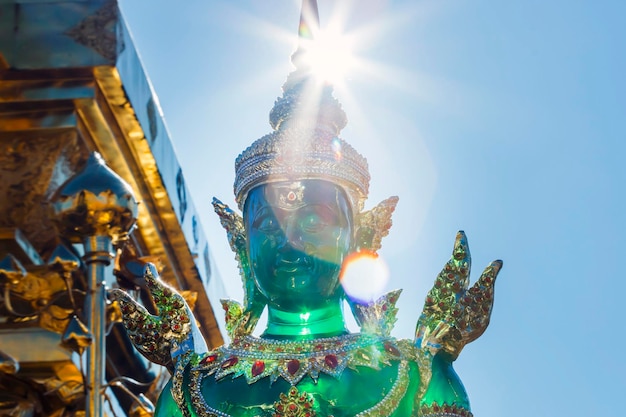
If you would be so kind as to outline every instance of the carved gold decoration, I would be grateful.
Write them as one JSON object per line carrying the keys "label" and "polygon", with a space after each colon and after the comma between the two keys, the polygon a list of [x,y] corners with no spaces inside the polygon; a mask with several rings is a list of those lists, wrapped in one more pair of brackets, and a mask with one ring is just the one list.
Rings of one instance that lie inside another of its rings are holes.
{"label": "carved gold decoration", "polygon": [[76,174],[59,188],[51,199],[55,214],[55,221],[62,235],[76,243],[82,243],[87,236],[110,236],[114,241],[125,238],[130,230],[134,227],[138,215],[137,206],[133,191],[128,184],[107,166],[101,156],[97,153],[92,153],[84,167]]}
{"label": "carved gold decoration", "polygon": [[398,197],[394,196],[383,201],[372,209],[358,214],[356,218],[357,220],[357,249],[361,250],[363,249],[372,251],[375,253],[382,247],[382,238],[388,235],[392,224],[392,215],[398,202]]}
{"label": "carved gold decoration", "polygon": [[64,332],[70,317],[75,310],[74,303],[73,289],[68,286],[71,281],[67,271],[63,271],[58,262],[49,266],[30,266],[23,276],[15,278],[11,281],[6,281],[3,286],[3,307],[9,323],[17,323],[29,321],[36,321],[40,327],[60,334]]}
{"label": "carved gold decoration", "polygon": [[244,291],[244,303],[241,308],[237,302],[230,300],[223,300],[222,305],[229,317],[227,321],[227,330],[231,337],[240,337],[252,333],[266,304],[266,299],[259,291],[252,277],[246,246],[246,235],[242,217],[228,206],[216,198],[212,202],[215,211],[219,216],[221,224],[227,232],[228,241],[238,263]]}
{"label": "carved gold decoration", "polygon": [[88,329],[80,320],[77,316],[73,315],[70,319],[62,336],[61,342],[61,346],[73,352],[80,354],[82,354],[85,349],[92,344],[93,338]]}
{"label": "carved gold decoration", "polygon": [[11,286],[11,291],[15,294],[19,296],[24,300],[31,302],[33,308],[48,304],[52,297],[59,292],[63,292],[67,289],[65,280],[56,272],[47,270],[48,269],[39,267],[30,270],[24,277]]}
{"label": "carved gold decoration", "polygon": [[173,353],[180,345],[184,346],[189,337],[193,337],[193,329],[196,323],[192,321],[193,316],[189,307],[181,295],[168,285],[158,279],[158,273],[153,264],[148,264],[145,269],[144,276],[147,286],[158,309],[157,315],[152,315],[141,305],[134,300],[125,291],[115,290],[112,294],[120,304],[123,317],[123,321],[132,342],[139,352],[151,361],[173,369],[174,363]]}
{"label": "carved gold decoration", "polygon": [[291,127],[278,130],[256,141],[236,159],[236,169],[235,192],[238,205],[242,209],[248,192],[257,185],[269,182],[301,180],[302,179],[318,179],[327,180],[342,185],[352,202],[352,206],[357,210],[361,210],[368,192],[369,176],[367,161],[352,146],[332,133],[321,131],[321,129],[306,129]]}
{"label": "carved gold decoration", "polygon": [[238,301],[227,299],[223,299],[221,302],[225,315],[225,324],[227,333],[230,339],[235,339],[249,335],[255,326],[250,326],[251,313],[249,311],[245,311],[242,305]]}
{"label": "carved gold decoration", "polygon": [[422,314],[419,319],[416,331],[416,344],[426,350],[436,351],[440,349],[456,359],[464,346],[478,338],[486,329],[489,323],[493,304],[494,282],[502,266],[502,261],[496,260],[486,267],[480,277],[473,286],[469,287],[469,277],[471,265],[471,258],[466,237],[464,231],[458,231],[451,257],[438,276],[433,287],[427,295]]}
{"label": "carved gold decoration", "polygon": [[317,415],[314,409],[315,403],[313,396],[305,392],[301,392],[295,387],[291,387],[287,394],[281,393],[278,401],[275,402],[273,406],[274,410],[273,417],[316,417]]}
{"label": "carved gold decoration", "polygon": [[376,335],[379,334],[388,337],[393,329],[394,325],[397,320],[396,316],[398,311],[396,304],[402,290],[394,290],[384,295],[377,300],[368,304],[362,304],[354,303],[353,308],[357,322],[361,328],[363,333]]}
{"label": "carved gold decoration", "polygon": [[30,243],[41,253],[52,250],[58,242],[55,229],[49,216],[47,200],[55,189],[73,173],[76,166],[86,158],[85,148],[79,145],[75,130],[64,129],[60,131],[42,132],[35,134],[28,132],[0,132],[0,204],[0,227],[17,227],[22,231]]}
{"label": "carved gold decoration", "polygon": [[425,405],[420,408],[418,416],[421,417],[473,417],[473,414],[468,410],[455,404],[451,405],[445,404],[441,405],[434,403],[430,406]]}
{"label": "carved gold decoration", "polygon": [[39,323],[40,327],[53,331],[60,334],[63,333],[66,328],[74,310],[70,308],[65,308],[55,305],[50,305],[39,314]]}

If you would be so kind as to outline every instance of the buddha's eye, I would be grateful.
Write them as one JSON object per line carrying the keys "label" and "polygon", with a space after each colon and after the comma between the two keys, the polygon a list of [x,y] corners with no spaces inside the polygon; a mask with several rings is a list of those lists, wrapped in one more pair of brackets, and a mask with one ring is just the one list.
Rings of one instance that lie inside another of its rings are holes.
{"label": "buddha's eye", "polygon": [[320,217],[316,214],[307,214],[303,219],[301,223],[303,229],[307,232],[311,233],[318,232],[324,229],[328,224]]}
{"label": "buddha's eye", "polygon": [[274,216],[271,211],[266,211],[255,217],[254,221],[252,226],[258,230],[265,233],[272,233],[276,232],[279,228],[279,224],[277,220]]}
{"label": "buddha's eye", "polygon": [[303,217],[302,216],[301,226],[303,230],[309,233],[315,233],[320,232],[331,226],[339,224],[339,220],[334,212],[326,207],[324,206],[318,205],[309,207],[301,213]]}

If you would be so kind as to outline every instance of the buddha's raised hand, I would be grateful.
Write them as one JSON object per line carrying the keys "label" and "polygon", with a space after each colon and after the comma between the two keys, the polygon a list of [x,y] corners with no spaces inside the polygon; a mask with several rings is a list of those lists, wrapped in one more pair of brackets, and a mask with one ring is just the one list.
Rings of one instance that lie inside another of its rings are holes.
{"label": "buddha's raised hand", "polygon": [[416,333],[416,344],[419,348],[428,349],[433,353],[440,351],[447,353],[452,360],[456,359],[464,346],[478,338],[486,329],[489,323],[494,299],[494,286],[495,280],[502,266],[502,261],[496,260],[486,267],[479,279],[469,288],[469,280],[471,260],[467,239],[463,231],[458,231],[452,255],[450,259],[439,274],[432,288],[427,295],[423,310],[417,324]]}
{"label": "buddha's raised hand", "polygon": [[117,289],[113,290],[113,295],[120,304],[124,325],[133,344],[141,354],[154,363],[165,366],[171,371],[179,357],[185,353],[192,351],[199,353],[206,351],[206,345],[200,333],[191,311],[185,300],[177,291],[160,280],[156,267],[149,263],[144,266],[144,278],[150,294],[157,308],[157,315],[150,314],[145,308],[130,297],[128,293]]}

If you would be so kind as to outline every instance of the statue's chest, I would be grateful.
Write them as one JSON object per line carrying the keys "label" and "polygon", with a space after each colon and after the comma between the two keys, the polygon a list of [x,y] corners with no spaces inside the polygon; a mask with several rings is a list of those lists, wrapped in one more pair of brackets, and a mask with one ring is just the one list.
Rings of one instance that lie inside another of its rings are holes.
{"label": "statue's chest", "polygon": [[266,341],[254,338],[246,338],[226,348],[221,348],[198,359],[180,381],[180,392],[187,392],[187,404],[191,404],[194,413],[199,416],[247,417],[268,416],[312,417],[397,416],[410,416],[410,411],[402,413],[403,404],[410,404],[411,368],[408,347],[392,339],[373,338],[360,335],[350,335],[345,337],[303,342]]}

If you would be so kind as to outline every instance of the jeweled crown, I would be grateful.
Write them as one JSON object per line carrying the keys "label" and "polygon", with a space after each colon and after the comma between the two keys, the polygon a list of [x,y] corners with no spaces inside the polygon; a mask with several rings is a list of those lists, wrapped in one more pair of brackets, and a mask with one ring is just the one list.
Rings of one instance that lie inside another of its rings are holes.
{"label": "jeweled crown", "polygon": [[332,95],[333,87],[315,76],[306,57],[308,46],[313,41],[313,34],[319,26],[319,18],[315,1],[303,1],[299,32],[300,45],[292,57],[292,62],[296,68],[288,77],[283,87],[283,95],[276,100],[270,114],[270,124],[274,131],[256,141],[239,155],[235,163],[236,176],[234,190],[238,206],[242,209],[249,191],[256,186],[271,182],[307,179],[319,179],[331,181],[343,187],[352,201],[355,210],[361,211],[367,197],[370,177],[366,159],[338,135],[345,126],[347,118],[340,104]]}

